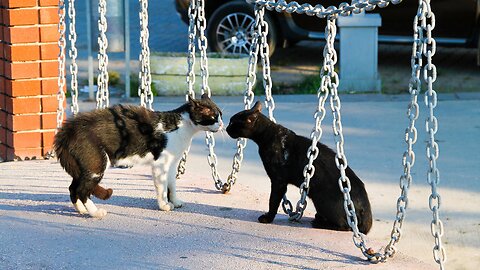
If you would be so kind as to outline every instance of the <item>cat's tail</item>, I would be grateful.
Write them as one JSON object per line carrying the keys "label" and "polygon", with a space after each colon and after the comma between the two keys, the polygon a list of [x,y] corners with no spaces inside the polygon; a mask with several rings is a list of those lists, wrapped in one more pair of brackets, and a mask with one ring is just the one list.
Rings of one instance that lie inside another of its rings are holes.
{"label": "cat's tail", "polygon": [[367,234],[370,230],[372,226],[373,221],[371,209],[369,202],[367,200],[368,205],[363,206],[361,209],[357,214],[357,218],[359,222],[358,227],[359,231],[363,233],[363,234]]}
{"label": "cat's tail", "polygon": [[54,150],[57,158],[61,165],[65,170],[69,174],[75,179],[79,178],[81,174],[81,169],[76,157],[72,153],[69,149],[72,149],[74,142],[71,140],[74,136],[73,132],[74,132],[70,122],[67,121],[55,136],[54,141]]}
{"label": "cat's tail", "polygon": [[97,184],[94,189],[93,191],[93,195],[98,198],[104,200],[108,200],[111,196],[113,192],[114,191],[110,188],[106,189],[101,186]]}

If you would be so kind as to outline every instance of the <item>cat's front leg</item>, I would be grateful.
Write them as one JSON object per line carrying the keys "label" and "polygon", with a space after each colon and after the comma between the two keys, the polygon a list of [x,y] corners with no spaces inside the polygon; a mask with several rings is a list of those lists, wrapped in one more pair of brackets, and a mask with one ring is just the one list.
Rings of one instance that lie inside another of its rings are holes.
{"label": "cat's front leg", "polygon": [[[168,197],[169,201],[173,204],[175,208],[179,208],[183,206],[184,205],[183,201],[179,200],[176,194],[176,176],[177,170],[176,172],[177,167],[176,166],[172,166],[169,171],[168,180]],[[176,164],[178,163],[174,163],[172,164]]]}
{"label": "cat's front leg", "polygon": [[173,210],[174,209],[174,205],[172,203],[168,202],[168,182],[167,175],[163,169],[159,166],[152,165],[152,176],[157,193],[157,199],[160,210],[167,211]]}
{"label": "cat's front leg", "polygon": [[281,201],[287,190],[287,185],[282,184],[274,183],[276,181],[272,181],[270,198],[269,203],[269,209],[268,213],[261,215],[257,220],[261,223],[271,223],[274,219],[276,215]]}

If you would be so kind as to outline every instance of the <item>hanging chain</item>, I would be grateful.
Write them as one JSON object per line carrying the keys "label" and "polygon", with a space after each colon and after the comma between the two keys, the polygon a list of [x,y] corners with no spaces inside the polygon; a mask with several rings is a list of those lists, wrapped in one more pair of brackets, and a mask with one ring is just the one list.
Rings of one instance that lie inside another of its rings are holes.
{"label": "hanging chain", "polygon": [[97,79],[97,87],[98,87],[96,96],[97,104],[97,109],[104,108],[109,106],[109,96],[108,85],[109,77],[107,68],[108,66],[108,54],[107,56],[108,41],[106,36],[107,26],[106,14],[107,6],[106,0],[99,0],[98,10],[99,14],[98,25],[99,33],[98,40],[99,50],[98,55],[99,65],[98,69],[99,73]]}
{"label": "hanging chain", "polygon": [[335,18],[340,15],[343,16],[349,16],[352,12],[357,13],[364,11],[372,11],[376,6],[383,8],[389,5],[389,3],[398,4],[402,2],[402,0],[372,0],[352,1],[352,3],[343,2],[338,5],[338,7],[330,6],[326,8],[319,4],[313,6],[308,3],[299,4],[299,2],[282,0],[272,0],[268,1],[264,0],[246,0],[248,3],[260,5],[265,7],[269,10],[275,10],[278,12],[305,14],[309,16],[315,16],[319,18]]}
{"label": "hanging chain", "polygon": [[77,40],[76,25],[76,17],[75,4],[75,0],[69,0],[68,15],[70,20],[69,29],[69,39],[70,41],[69,56],[71,60],[70,69],[71,80],[70,84],[71,88],[71,97],[72,99],[71,110],[74,116],[79,112],[78,100],[78,67],[76,61],[77,57],[76,38]]}
{"label": "hanging chain", "polygon": [[321,126],[323,120],[326,114],[325,103],[334,84],[338,85],[338,76],[334,69],[335,64],[337,61],[337,55],[334,49],[334,43],[336,32],[335,22],[329,19],[325,30],[326,36],[326,44],[323,51],[323,56],[324,58],[322,68],[320,72],[321,82],[320,86],[317,92],[318,103],[317,108],[313,116],[315,120],[315,126],[310,135],[312,141],[311,145],[308,149],[307,154],[308,162],[303,171],[304,181],[300,187],[300,199],[297,203],[295,212],[293,212],[292,205],[288,200],[284,200],[282,205],[286,213],[290,216],[288,220],[294,220],[299,221],[302,217],[307,204],[306,198],[308,194],[310,181],[316,171],[313,163],[319,155],[318,143],[322,136],[323,132]]}
{"label": "hanging chain", "polygon": [[59,48],[58,63],[58,87],[57,98],[58,102],[57,115],[57,128],[56,133],[61,128],[63,121],[65,111],[64,110],[65,93],[64,90],[66,84],[65,71],[66,63],[65,51],[66,43],[65,32],[66,28],[65,15],[65,1],[61,0],[59,1],[58,10],[59,19],[58,28],[59,37],[58,44]]}
{"label": "hanging chain", "polygon": [[268,36],[269,28],[268,23],[264,20],[265,12],[265,6],[256,6],[255,11],[255,26],[257,30],[260,35],[260,54],[262,62],[263,72],[263,84],[265,92],[265,103],[267,110],[268,108],[269,119],[275,123],[276,121],[273,114],[275,107],[275,103],[273,99],[271,91],[272,83],[270,71],[269,48],[267,36]]}
{"label": "hanging chain", "polygon": [[426,35],[423,40],[423,53],[426,58],[427,62],[423,69],[423,77],[427,87],[425,94],[425,103],[428,108],[429,115],[427,117],[425,124],[426,130],[429,136],[426,149],[426,153],[429,163],[429,170],[427,174],[427,181],[431,187],[431,194],[429,198],[429,207],[433,214],[433,218],[431,224],[431,233],[435,240],[435,244],[433,248],[433,254],[435,262],[440,266],[440,269],[444,269],[446,260],[446,252],[441,239],[444,233],[444,227],[439,215],[439,211],[441,203],[441,198],[437,191],[437,186],[440,181],[440,173],[437,167],[437,160],[439,156],[439,148],[438,144],[435,140],[435,135],[438,130],[438,121],[434,114],[434,110],[437,105],[437,94],[433,88],[433,84],[437,77],[436,67],[432,62],[432,58],[435,54],[436,50],[436,44],[435,40],[432,36],[432,31],[435,27],[435,16],[431,9],[430,0],[422,0],[424,7],[423,11],[425,15],[422,21],[422,27]]}
{"label": "hanging chain", "polygon": [[[207,48],[207,39],[205,35],[206,25],[204,0],[197,0],[197,21],[198,37],[197,41],[200,52],[200,74],[202,81],[201,90],[202,94],[206,93],[210,98],[211,92],[208,83],[209,73],[208,69]],[[218,162],[217,157],[214,151],[215,145],[215,139],[212,132],[207,131],[205,139],[206,144],[209,150],[209,154],[207,157],[208,162],[210,166],[213,179],[215,183],[215,187],[220,190],[221,188],[225,193],[227,188],[226,184],[223,184],[218,172],[217,166]]]}
{"label": "hanging chain", "polygon": [[150,56],[149,41],[148,18],[148,0],[139,0],[140,2],[141,9],[139,13],[140,21],[140,27],[141,29],[140,34],[141,52],[139,58],[140,62],[140,66],[139,79],[140,82],[138,90],[138,94],[140,98],[141,106],[146,107],[151,110],[153,110],[152,103],[153,105],[153,95],[151,87],[152,80],[151,76],[150,65]]}
{"label": "hanging chain", "polygon": [[[188,10],[189,23],[188,32],[188,44],[187,67],[188,68],[186,77],[187,87],[187,91],[185,97],[186,101],[188,101],[190,97],[195,99],[194,83],[195,85],[195,75],[194,71],[195,61],[195,41],[197,33],[196,22],[197,14],[197,10],[196,1],[194,0],[190,2]],[[178,165],[177,170],[176,179],[180,179],[181,175],[185,174],[187,157],[190,150],[190,146],[188,146],[187,150],[183,152],[182,156]]]}

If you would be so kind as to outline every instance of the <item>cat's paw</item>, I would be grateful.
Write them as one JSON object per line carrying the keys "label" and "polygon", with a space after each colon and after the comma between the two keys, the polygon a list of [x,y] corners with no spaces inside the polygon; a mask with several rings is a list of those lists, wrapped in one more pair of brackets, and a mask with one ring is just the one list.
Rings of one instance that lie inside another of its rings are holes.
{"label": "cat's paw", "polygon": [[272,216],[267,213],[268,214],[264,214],[259,217],[258,220],[261,223],[270,223],[274,220],[274,216]]}
{"label": "cat's paw", "polygon": [[159,204],[159,206],[160,210],[165,211],[170,211],[174,209],[175,208],[174,204],[173,204],[169,202],[167,203],[163,203]]}
{"label": "cat's paw", "polygon": [[171,200],[172,205],[173,204],[175,208],[181,208],[184,204],[184,202],[180,200],[176,199],[175,200]]}
{"label": "cat's paw", "polygon": [[102,218],[107,215],[107,211],[106,210],[102,208],[98,208],[98,210],[92,214],[91,215],[92,217],[101,219]]}

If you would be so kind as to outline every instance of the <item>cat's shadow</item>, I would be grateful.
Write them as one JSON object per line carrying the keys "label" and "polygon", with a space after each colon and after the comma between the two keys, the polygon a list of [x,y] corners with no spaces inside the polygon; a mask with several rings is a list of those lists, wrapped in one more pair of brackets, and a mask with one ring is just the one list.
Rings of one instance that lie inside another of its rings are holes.
{"label": "cat's shadow", "polygon": [[[19,211],[43,213],[52,215],[85,218],[85,215],[81,215],[76,212],[71,204],[67,194],[53,193],[38,194],[30,193],[18,193],[0,192],[0,210],[9,211]],[[258,223],[257,218],[264,212],[247,209],[226,207],[190,202],[181,208],[175,209],[176,212],[189,213],[197,215],[206,215],[221,218]],[[155,211],[159,212],[157,202],[155,198],[143,198],[114,195],[112,198],[105,202],[97,200],[97,206],[104,206],[108,210],[108,206],[111,205],[128,208],[137,208],[140,210]],[[331,260],[357,265],[369,263],[349,254],[335,252],[300,242],[298,243],[299,248],[320,249],[321,252],[332,254],[339,257]],[[280,214],[273,223],[278,226],[301,227],[310,227],[311,218],[304,217],[301,222],[290,222],[285,215]],[[264,254],[267,257],[271,255],[294,256],[298,258],[299,254],[291,255],[258,249],[256,252]],[[194,226],[209,226],[198,224],[192,224],[178,221],[179,224]],[[111,215],[130,216],[129,214],[115,212],[110,212]],[[153,218],[135,215],[131,218],[140,219],[144,218],[149,219]],[[318,260],[318,258],[307,256],[303,259],[310,260]],[[233,253],[229,256],[242,257],[240,253]],[[294,265],[282,265],[295,268],[298,268]],[[265,263],[273,263],[269,260],[265,259]],[[287,241],[285,240],[277,239],[274,241]],[[258,226],[265,226],[259,223]],[[301,269],[309,269],[307,268],[301,267]],[[209,189],[204,191],[211,192]],[[287,244],[291,244],[290,240]]]}

